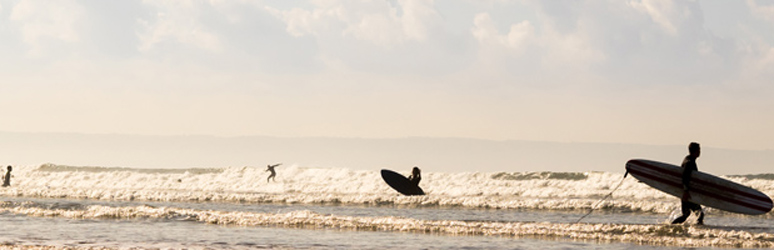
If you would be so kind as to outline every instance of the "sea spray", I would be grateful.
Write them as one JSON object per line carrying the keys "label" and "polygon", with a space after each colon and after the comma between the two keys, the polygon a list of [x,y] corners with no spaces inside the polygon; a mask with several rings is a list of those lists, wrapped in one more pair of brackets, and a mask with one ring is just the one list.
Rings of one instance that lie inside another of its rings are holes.
{"label": "sea spray", "polygon": [[[572,173],[531,172],[527,173],[448,173],[426,172],[421,185],[429,195],[418,197],[405,197],[392,190],[381,180],[378,171],[367,171],[331,168],[307,168],[296,166],[284,166],[278,169],[277,181],[267,183],[265,169],[261,167],[230,167],[211,169],[180,169],[176,170],[61,166],[49,164],[37,167],[19,167],[15,170],[14,186],[0,189],[1,196],[137,201],[282,203],[289,204],[333,204],[379,206],[446,207],[587,211],[598,200],[610,193],[621,180],[623,174],[602,172]],[[648,187],[632,178],[627,178],[610,198],[594,208],[603,211],[628,212],[668,213],[680,204],[678,199]],[[760,190],[769,195],[774,194],[774,179],[737,177],[729,179]],[[725,213],[709,208],[711,213]],[[763,218],[770,218],[772,213],[767,213]]]}

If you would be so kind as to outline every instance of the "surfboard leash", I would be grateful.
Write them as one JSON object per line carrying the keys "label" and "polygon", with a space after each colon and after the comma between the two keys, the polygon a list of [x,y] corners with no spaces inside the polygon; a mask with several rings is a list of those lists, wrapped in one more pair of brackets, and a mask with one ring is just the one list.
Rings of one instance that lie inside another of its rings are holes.
{"label": "surfboard leash", "polygon": [[589,215],[594,211],[594,207],[595,207],[605,200],[612,196],[612,195],[623,183],[625,179],[628,175],[628,170],[627,170],[624,175],[622,179],[616,187],[608,194],[598,201],[593,204],[592,205],[588,212],[576,221],[575,223],[578,223]]}

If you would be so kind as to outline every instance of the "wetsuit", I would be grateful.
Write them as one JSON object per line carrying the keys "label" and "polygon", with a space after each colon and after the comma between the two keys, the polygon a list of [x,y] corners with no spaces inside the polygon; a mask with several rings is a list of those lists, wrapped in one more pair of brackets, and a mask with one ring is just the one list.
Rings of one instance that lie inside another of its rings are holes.
{"label": "wetsuit", "polygon": [[418,186],[419,182],[421,181],[421,177],[420,174],[412,174],[408,179],[413,185]]}
{"label": "wetsuit", "polygon": [[[698,224],[703,224],[704,213],[700,205],[686,200],[681,198],[682,216],[679,217],[672,221],[672,224],[676,224],[684,222],[688,218],[692,211],[699,211],[700,215],[698,219]],[[691,179],[691,175],[693,171],[699,171],[696,162],[696,157],[688,154],[685,158],[681,166],[683,169],[682,179],[682,183],[685,189],[685,192],[688,192]]]}
{"label": "wetsuit", "polygon": [[10,184],[11,172],[9,171],[7,171],[6,176],[5,174],[3,185],[1,186],[6,187],[10,186]]}
{"label": "wetsuit", "polygon": [[268,168],[269,169],[265,170],[270,172],[270,176],[267,178],[267,182],[276,176],[276,173],[274,169],[275,166],[268,166]]}
{"label": "wetsuit", "polygon": [[270,182],[268,181],[273,180],[276,175],[274,168],[281,165],[282,164],[277,164],[273,165],[268,165],[266,171],[270,172],[270,176],[267,178],[267,182]]}
{"label": "wetsuit", "polygon": [[409,182],[414,186],[412,187],[411,188],[411,192],[414,194],[422,194],[424,193],[419,190],[421,190],[418,185],[421,180],[421,175],[418,173],[413,173],[412,175],[408,177]]}

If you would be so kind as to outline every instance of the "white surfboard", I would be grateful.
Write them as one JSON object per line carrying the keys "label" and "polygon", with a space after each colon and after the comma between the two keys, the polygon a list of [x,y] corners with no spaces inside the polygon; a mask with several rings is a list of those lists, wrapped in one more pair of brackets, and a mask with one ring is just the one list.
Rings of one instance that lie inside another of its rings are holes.
{"label": "white surfboard", "polygon": [[[730,212],[753,215],[763,214],[769,212],[773,206],[771,198],[759,191],[737,183],[699,171],[692,172],[689,192],[690,196],[689,201],[699,204]],[[683,196],[682,177],[683,168],[674,165],[650,160],[634,159],[626,162],[626,168],[629,174],[646,184],[661,191],[679,198]]]}

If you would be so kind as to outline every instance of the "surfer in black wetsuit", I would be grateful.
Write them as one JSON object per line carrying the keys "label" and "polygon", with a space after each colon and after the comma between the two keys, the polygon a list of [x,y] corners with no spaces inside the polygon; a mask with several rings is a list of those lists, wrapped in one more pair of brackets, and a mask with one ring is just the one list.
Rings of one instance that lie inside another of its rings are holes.
{"label": "surfer in black wetsuit", "polygon": [[7,169],[7,171],[4,177],[3,182],[3,187],[7,187],[10,186],[10,180],[11,176],[12,166],[8,166]]}
{"label": "surfer in black wetsuit", "polygon": [[415,166],[412,170],[412,174],[408,177],[409,181],[414,185],[418,187],[419,182],[421,181],[420,169],[419,168]]}
{"label": "surfer in black wetsuit", "polygon": [[677,224],[685,221],[693,211],[698,211],[700,215],[697,222],[699,225],[703,225],[704,213],[700,205],[686,200],[690,198],[690,184],[692,171],[698,171],[696,160],[700,155],[701,151],[699,143],[694,142],[689,143],[689,155],[686,156],[681,166],[683,168],[682,181],[684,194],[681,200],[682,211],[682,215],[674,220],[671,224]]}
{"label": "surfer in black wetsuit", "polygon": [[269,180],[274,180],[275,176],[276,176],[276,172],[275,172],[274,168],[282,164],[280,162],[279,164],[269,165],[268,164],[267,169],[266,171],[270,172],[270,176],[267,178],[267,182],[271,181]]}

